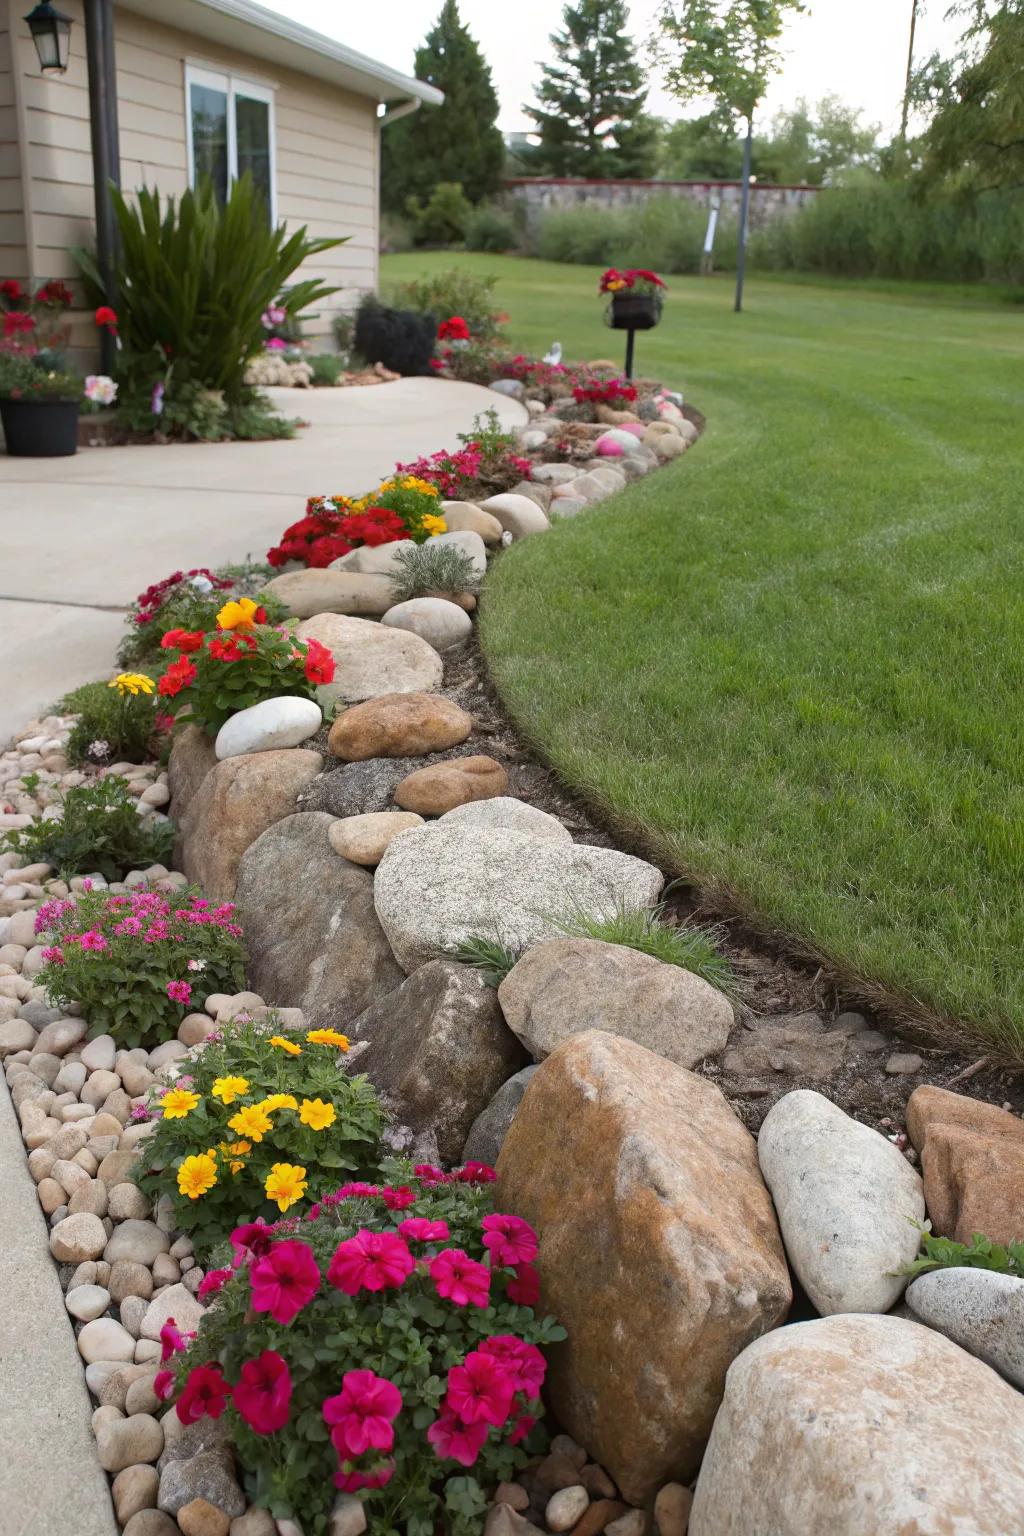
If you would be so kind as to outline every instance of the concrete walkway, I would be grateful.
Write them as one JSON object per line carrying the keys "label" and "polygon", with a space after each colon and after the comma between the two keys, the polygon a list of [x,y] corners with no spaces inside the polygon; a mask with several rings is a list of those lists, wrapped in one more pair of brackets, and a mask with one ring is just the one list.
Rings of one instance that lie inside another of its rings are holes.
{"label": "concrete walkway", "polygon": [[396,464],[442,448],[457,448],[457,433],[470,431],[475,415],[494,407],[505,425],[520,425],[527,417],[522,405],[478,386],[427,378],[363,388],[267,391],[282,413],[311,423],[293,441],[96,448],[62,459],[8,459],[0,455],[0,744],[67,689],[109,673],[127,604],[146,586],[175,570],[262,557],[287,524],[301,517],[308,495],[361,492],[391,472]]}

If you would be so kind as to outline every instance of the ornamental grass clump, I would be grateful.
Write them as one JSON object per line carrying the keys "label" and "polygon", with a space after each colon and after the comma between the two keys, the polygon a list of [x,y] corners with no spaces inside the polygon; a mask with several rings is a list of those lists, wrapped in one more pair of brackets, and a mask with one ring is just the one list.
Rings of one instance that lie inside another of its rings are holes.
{"label": "ornamental grass clump", "polygon": [[35,819],[27,828],[0,833],[0,852],[16,854],[22,864],[47,863],[64,878],[84,874],[98,874],[108,881],[120,881],[131,869],[143,869],[170,859],[176,831],[167,819],[139,818],[136,800],[131,796],[125,779],[113,774],[93,783],[70,788],[57,803],[58,816]]}
{"label": "ornamental grass clump", "polygon": [[218,1295],[176,1371],[157,1376],[157,1393],[178,1392],[176,1415],[186,1424],[226,1414],[250,1497],[279,1520],[295,1519],[307,1536],[325,1536],[337,1490],[362,1498],[369,1536],[478,1536],[495,1484],[508,1479],[545,1445],[540,1396],[547,1368],[540,1346],[566,1337],[553,1320],[535,1315],[537,1236],[525,1220],[492,1210],[493,1169],[475,1163],[451,1175],[429,1166],[391,1163],[384,1166],[385,1184],[348,1184],[320,1202],[301,1220],[245,1224],[232,1233],[233,1265],[207,1275],[203,1285]]}
{"label": "ornamental grass clump", "polygon": [[261,701],[283,695],[314,699],[317,687],[332,681],[335,667],[331,651],[317,640],[297,641],[287,627],[269,628],[266,608],[245,597],[227,602],[217,614],[217,628],[213,632],[170,630],[160,642],[164,651],[177,653],[161,676],[156,687],[168,713],[177,720],[185,718],[213,736],[232,715]]}
{"label": "ornamental grass clump", "polygon": [[145,1113],[158,1124],[145,1145],[146,1171],[137,1181],[148,1194],[170,1198],[176,1230],[187,1232],[204,1254],[244,1219],[274,1220],[287,1211],[306,1214],[317,1197],[334,1189],[347,1174],[362,1177],[376,1170],[385,1115],[366,1077],[347,1075],[342,1058],[349,1045],[347,1037],[328,1027],[290,1036],[280,1033],[274,1015],[257,1023],[242,1017],[208,1038],[202,1051],[172,1086],[153,1090]]}
{"label": "ornamental grass clump", "polygon": [[79,1005],[88,1023],[90,1037],[110,1033],[121,1048],[154,1047],[175,1036],[183,1018],[208,995],[216,992],[235,993],[244,986],[244,957],[241,928],[233,921],[233,903],[214,906],[194,890],[164,892],[144,889],[116,895],[87,881],[80,895],[49,900],[37,910],[35,934],[49,936],[39,980],[52,1006]]}
{"label": "ornamental grass clump", "polygon": [[391,568],[387,573],[395,602],[426,595],[458,595],[478,592],[482,580],[470,557],[458,546],[428,542],[424,545],[396,550]]}

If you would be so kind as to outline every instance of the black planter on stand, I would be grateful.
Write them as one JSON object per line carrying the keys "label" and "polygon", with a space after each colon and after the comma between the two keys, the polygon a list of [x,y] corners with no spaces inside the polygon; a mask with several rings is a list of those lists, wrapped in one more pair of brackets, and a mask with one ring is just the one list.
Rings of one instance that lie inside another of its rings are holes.
{"label": "black planter on stand", "polygon": [[7,399],[0,400],[0,420],[3,426],[7,454],[11,456],[42,457],[73,455],[77,450],[79,404],[77,400],[30,399]]}
{"label": "black planter on stand", "polygon": [[647,330],[657,326],[661,318],[662,302],[660,293],[643,293],[617,292],[612,295],[607,318],[611,329],[627,330],[627,341],[624,373],[626,378],[632,378],[635,334],[636,330]]}

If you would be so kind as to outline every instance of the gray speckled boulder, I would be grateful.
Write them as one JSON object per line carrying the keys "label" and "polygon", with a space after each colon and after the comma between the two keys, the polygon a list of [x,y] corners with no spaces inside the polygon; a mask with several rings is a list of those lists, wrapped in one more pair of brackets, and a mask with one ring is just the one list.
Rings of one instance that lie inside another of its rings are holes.
{"label": "gray speckled boulder", "polygon": [[884,1136],[851,1118],[819,1093],[800,1089],[781,1097],[766,1117],[758,1137],[758,1161],[776,1206],[787,1256],[813,1304],[821,1314],[885,1312],[898,1301],[906,1286],[906,1277],[893,1272],[914,1259],[919,1247],[919,1233],[913,1224],[924,1220],[925,1207],[920,1175]]}
{"label": "gray speckled boulder", "polygon": [[477,1117],[471,1128],[462,1152],[462,1162],[475,1161],[495,1165],[502,1145],[532,1077],[538,1069],[535,1064],[523,1068],[502,1084],[489,1103]]}
{"label": "gray speckled boulder", "polygon": [[1024,1390],[1024,1280],[996,1272],[964,1267],[955,1267],[933,1271],[920,1276],[911,1283],[906,1292],[906,1301],[914,1314],[926,1325],[940,1332],[999,1372],[1020,1389]]}
{"label": "gray speckled boulder", "polygon": [[617,851],[537,837],[504,828],[481,827],[446,818],[397,838],[386,851],[375,875],[374,898],[378,916],[398,961],[408,973],[474,934],[496,939],[516,950],[558,932],[552,921],[577,909],[594,916],[650,907],[658,900],[663,884],[662,873],[649,863]]}

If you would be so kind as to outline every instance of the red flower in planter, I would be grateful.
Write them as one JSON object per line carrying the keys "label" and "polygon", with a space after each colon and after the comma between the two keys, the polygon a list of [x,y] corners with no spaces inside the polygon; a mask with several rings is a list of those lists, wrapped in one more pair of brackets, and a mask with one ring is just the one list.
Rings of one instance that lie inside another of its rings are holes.
{"label": "red flower in planter", "polygon": [[275,1351],[264,1351],[259,1357],[244,1364],[233,1394],[234,1406],[245,1421],[257,1434],[266,1435],[281,1429],[288,1422],[292,1392],[292,1382],[287,1362]]}
{"label": "red flower in planter", "polygon": [[438,339],[445,341],[469,341],[471,335],[469,325],[462,316],[452,316],[441,324],[438,329]]}
{"label": "red flower in planter", "polygon": [[5,339],[30,333],[35,329],[35,321],[32,315],[22,311],[11,310],[4,313],[3,320],[3,334]]}
{"label": "red flower in planter", "polygon": [[25,297],[25,292],[20,282],[16,279],[7,279],[0,282],[0,294],[7,303],[14,304],[22,302]]}
{"label": "red flower in planter", "polygon": [[73,302],[73,295],[69,286],[61,280],[53,279],[40,286],[35,295],[35,302],[50,308],[69,308]]}

